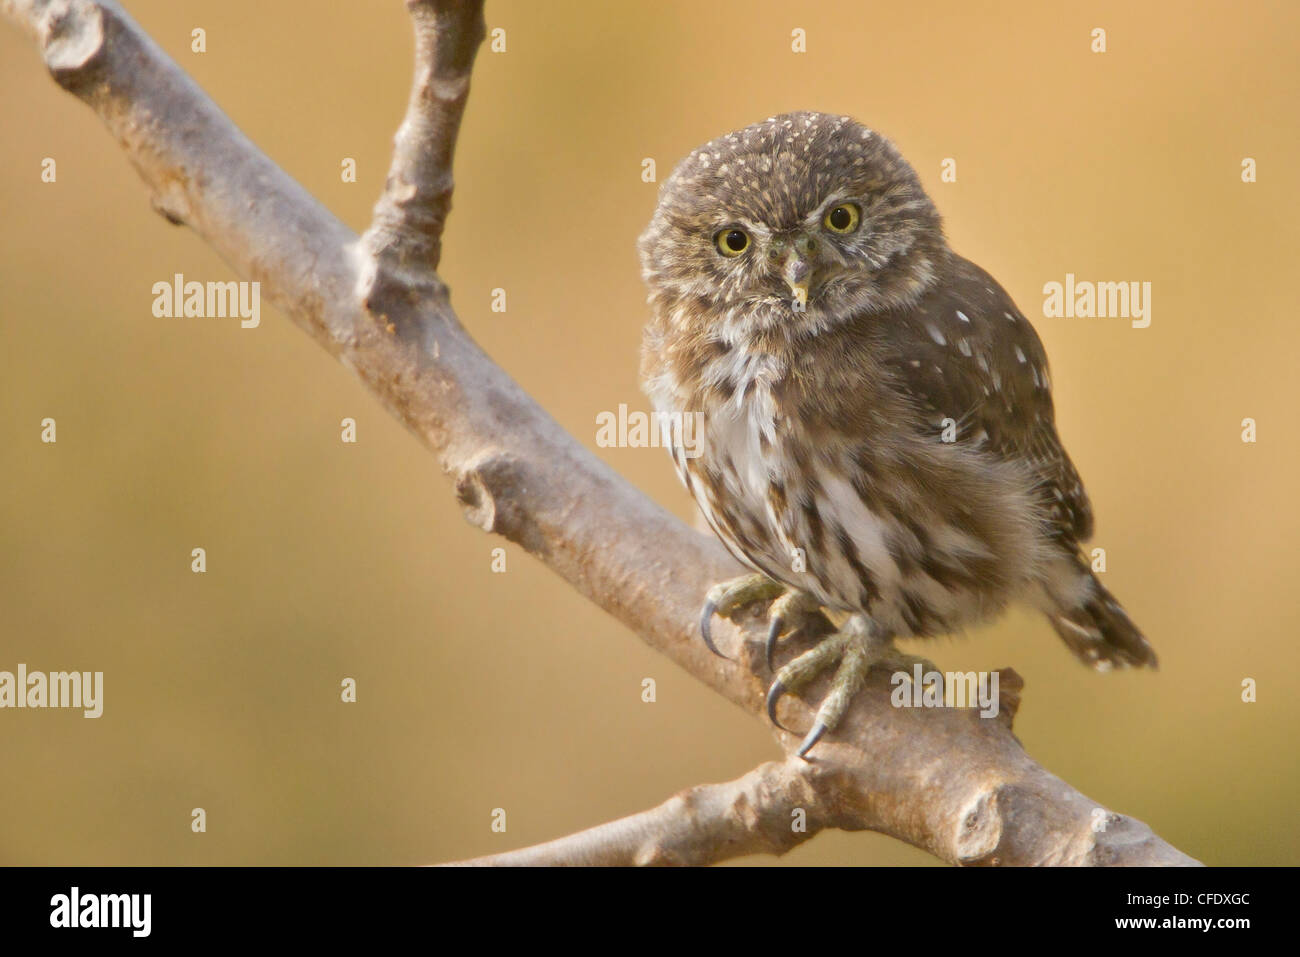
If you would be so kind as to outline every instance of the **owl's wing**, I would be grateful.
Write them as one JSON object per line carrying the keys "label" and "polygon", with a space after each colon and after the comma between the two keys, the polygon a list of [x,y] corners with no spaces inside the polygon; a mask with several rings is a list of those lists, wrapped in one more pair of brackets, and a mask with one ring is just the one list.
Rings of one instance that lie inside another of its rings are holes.
{"label": "owl's wing", "polygon": [[1041,483],[1042,500],[1052,516],[1056,536],[1069,548],[1092,536],[1093,512],[1077,472],[1057,437],[1046,353],[1035,331],[1000,285],[980,267],[956,256],[952,275],[909,311],[888,315],[879,329],[890,362],[908,392],[938,433],[946,417],[956,422],[958,442],[971,442],[1003,459],[1029,463]]}

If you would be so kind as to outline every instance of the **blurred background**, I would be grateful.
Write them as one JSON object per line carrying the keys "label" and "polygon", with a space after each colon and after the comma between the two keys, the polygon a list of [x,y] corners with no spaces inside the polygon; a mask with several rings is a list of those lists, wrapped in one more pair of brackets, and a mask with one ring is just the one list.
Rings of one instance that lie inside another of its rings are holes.
{"label": "blurred background", "polygon": [[[506,30],[506,52],[481,51],[457,155],[457,190],[441,269],[469,331],[556,418],[630,481],[689,521],[694,510],[661,449],[596,449],[597,413],[648,407],[636,379],[645,303],[634,245],[655,204],[657,185],[641,182],[642,158],[655,158],[660,181],[691,148],[718,134],[793,108],[850,113],[894,139],[935,196],[955,248],[994,273],[1036,325],[1052,361],[1060,431],[1092,494],[1111,587],[1160,652],[1159,673],[1096,675],[1079,666],[1039,615],[1026,611],[926,651],[948,670],[1014,666],[1027,681],[1016,732],[1040,763],[1101,803],[1144,820],[1172,844],[1210,864],[1296,864],[1298,600],[1296,251],[1300,9],[1291,3],[873,4],[494,2],[487,25]],[[8,864],[424,864],[521,847],[656,805],[684,786],[733,778],[779,753],[767,728],[685,675],[515,547],[506,544],[507,572],[492,573],[493,540],[466,523],[432,457],[339,365],[268,306],[255,331],[230,320],[154,319],[152,284],[178,273],[199,281],[240,279],[189,231],[166,225],[98,118],[52,83],[25,34],[0,21],[0,478],[0,669],[104,671],[104,712],[0,710],[0,862]],[[412,38],[402,2],[133,0],[129,11],[259,146],[356,231],[366,226],[408,96]],[[1152,282],[1152,322],[1042,318],[1042,285],[1070,272],[1082,279]],[[876,834],[823,833],[780,864],[935,864],[928,855]],[[341,418],[357,419],[358,443],[340,443]],[[57,445],[40,443],[42,418],[57,419]],[[339,702],[342,678],[357,679],[357,704]],[[207,549],[207,573],[190,572],[192,548]],[[1241,182],[1242,158],[1258,161],[1258,183]],[[342,158],[357,160],[357,183],[340,182]],[[57,183],[41,183],[42,158],[57,160]],[[1257,419],[1258,443],[1241,442],[1244,417]],[[507,289],[508,312],[491,312],[492,289]],[[940,162],[956,159],[958,182],[940,182]],[[641,702],[642,678],[657,679],[657,702]],[[207,810],[207,833],[190,832],[194,807]],[[1241,702],[1245,678],[1259,681],[1258,703]],[[193,28],[206,29],[207,53],[190,52]],[[1106,29],[1107,53],[1090,52],[1095,27]],[[507,833],[491,831],[492,809],[506,809]],[[791,52],[793,29],[806,30],[807,53]]]}

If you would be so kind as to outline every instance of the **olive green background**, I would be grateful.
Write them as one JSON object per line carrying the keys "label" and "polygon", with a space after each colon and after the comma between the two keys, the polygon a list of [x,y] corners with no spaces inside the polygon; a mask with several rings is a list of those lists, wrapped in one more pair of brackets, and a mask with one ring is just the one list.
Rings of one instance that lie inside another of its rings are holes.
{"label": "olive green background", "polygon": [[[480,343],[579,439],[595,449],[596,415],[624,403],[643,410],[636,359],[646,309],[634,244],[656,201],[640,162],[655,157],[661,180],[695,144],[785,109],[848,112],[895,139],[942,209],[954,247],[995,274],[1037,326],[1052,362],[1060,430],[1092,493],[1111,586],[1160,651],[1159,673],[1096,675],[1078,665],[1040,617],[1025,610],[926,651],[947,669],[1016,667],[1027,683],[1017,734],[1038,761],[1101,803],[1140,818],[1181,849],[1211,864],[1297,862],[1297,429],[1297,6],[1283,3],[867,4],[490,2],[488,23],[507,30],[507,53],[481,52],[457,158],[458,185],[442,266],[461,319]],[[432,457],[340,366],[268,306],[256,331],[230,320],[154,319],[151,285],[178,272],[201,281],[239,278],[194,235],[159,218],[122,153],[91,112],[52,83],[25,35],[0,24],[0,669],[103,670],[106,711],[95,721],[70,711],[0,711],[0,863],[429,863],[524,846],[655,805],[686,785],[732,778],[779,753],[767,729],[684,674],[512,545],[505,575],[490,572],[492,540],[465,522]],[[403,4],[139,0],[131,13],[261,147],[355,230],[366,226],[408,96],[412,39]],[[1152,282],[1153,321],[1042,319],[1042,286],[1070,272],[1082,279]],[[783,858],[784,863],[926,864],[929,856],[879,835],[825,833]],[[597,449],[627,479],[689,520],[693,509],[661,449]],[[359,444],[340,443],[339,421],[357,419]],[[43,417],[57,418],[57,445],[38,441]],[[359,702],[339,703],[343,677],[358,680]],[[359,183],[340,182],[341,158],[357,159]],[[1108,30],[1108,53],[1090,53],[1092,28]],[[44,156],[58,160],[57,184],[39,182]],[[207,53],[189,52],[192,27],[207,29]],[[1257,419],[1259,443],[1242,444],[1241,419]],[[207,574],[190,573],[193,547],[207,548]],[[1242,679],[1259,681],[1259,703],[1241,703]],[[190,833],[193,807],[207,809],[208,833]],[[957,159],[958,182],[939,182],[942,158]],[[489,311],[492,288],[508,290],[508,312]],[[1240,181],[1244,156],[1258,160],[1258,183]],[[658,680],[658,702],[641,702],[642,678]],[[793,28],[807,30],[808,53],[791,53]],[[508,811],[506,834],[490,830],[492,808]]]}

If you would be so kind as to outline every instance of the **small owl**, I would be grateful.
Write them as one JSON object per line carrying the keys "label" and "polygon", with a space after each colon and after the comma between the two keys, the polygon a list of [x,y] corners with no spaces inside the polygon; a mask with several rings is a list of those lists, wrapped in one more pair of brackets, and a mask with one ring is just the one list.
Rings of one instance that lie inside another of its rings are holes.
{"label": "small owl", "polygon": [[[1090,538],[1094,521],[1087,496],[1056,432],[1047,359],[1034,329],[992,276],[948,248],[937,211],[914,171],[888,140],[848,117],[798,111],[713,139],[689,155],[662,186],[656,211],[638,246],[653,313],[643,343],[642,376],[680,477],[727,550],[756,573],[712,587],[704,603],[701,628],[711,650],[710,619],[771,599],[768,648],[810,616],[828,617],[837,630],[775,673],[767,709],[775,723],[777,701],[831,666],[836,675],[798,754],[805,755],[842,716],[872,665],[905,661],[892,647],[893,637],[941,635],[994,616],[1015,599],[1040,608],[1071,651],[1095,669],[1157,665],[1154,650],[1084,561],[1079,543]],[[688,449],[674,423],[692,415],[696,442]]]}

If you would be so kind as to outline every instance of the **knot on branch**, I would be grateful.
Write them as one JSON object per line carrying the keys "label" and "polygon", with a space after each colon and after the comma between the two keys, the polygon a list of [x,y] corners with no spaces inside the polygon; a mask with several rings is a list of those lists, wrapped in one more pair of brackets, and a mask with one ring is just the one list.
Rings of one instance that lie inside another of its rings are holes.
{"label": "knot on branch", "polygon": [[1148,825],[1133,818],[1102,808],[1095,808],[1090,823],[1092,846],[1087,855],[1086,863],[1091,866],[1131,866],[1136,865],[1155,866],[1184,866],[1197,863],[1160,840]]}
{"label": "knot on branch", "polygon": [[364,309],[383,330],[392,333],[402,332],[404,338],[410,338],[422,315],[422,304],[432,301],[446,302],[448,293],[445,285],[426,263],[410,264],[403,262],[393,247],[371,251],[363,241],[363,254],[368,260],[361,271],[358,292]]}
{"label": "knot on branch", "polygon": [[822,798],[817,792],[808,767],[802,760],[788,761],[767,763],[734,782],[689,787],[666,802],[656,812],[668,826],[645,830],[631,856],[631,862],[639,866],[686,865],[708,863],[745,853],[783,854],[826,827]]}
{"label": "knot on branch", "polygon": [[999,789],[993,789],[980,792],[961,812],[958,819],[958,831],[953,842],[959,864],[966,865],[996,866],[1001,862],[995,852],[1002,840],[1003,822],[999,807]]}
{"label": "knot on branch", "polygon": [[818,771],[800,759],[788,759],[780,762],[768,762],[740,781],[740,786],[731,793],[727,813],[735,823],[737,832],[758,843],[769,853],[783,854],[826,827],[823,800],[813,779]]}
{"label": "knot on branch", "polygon": [[546,552],[546,542],[538,532],[526,507],[520,503],[526,501],[527,489],[525,465],[501,450],[489,450],[477,456],[459,472],[456,481],[456,496],[468,521],[488,532],[498,534],[537,555]]}
{"label": "knot on branch", "polygon": [[51,0],[43,10],[38,29],[45,62],[56,82],[65,89],[72,91],[86,82],[87,76],[102,57],[106,47],[105,11],[99,4],[88,0]]}
{"label": "knot on branch", "polygon": [[735,808],[753,831],[762,833],[770,853],[783,854],[830,826],[834,805],[827,801],[823,789],[824,772],[818,766],[792,756],[781,762],[772,762],[759,768],[760,774],[752,793],[741,791],[736,804],[745,803],[745,808]]}

